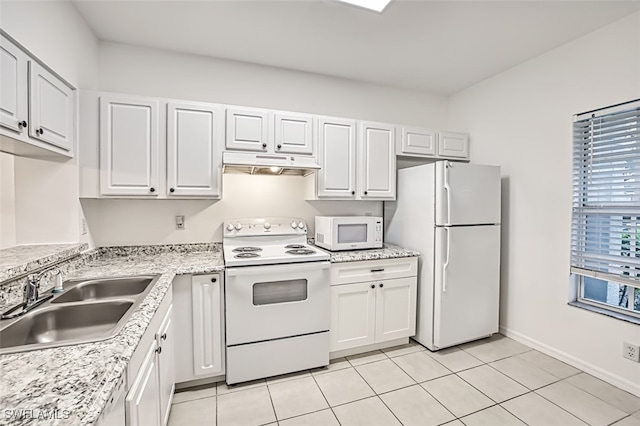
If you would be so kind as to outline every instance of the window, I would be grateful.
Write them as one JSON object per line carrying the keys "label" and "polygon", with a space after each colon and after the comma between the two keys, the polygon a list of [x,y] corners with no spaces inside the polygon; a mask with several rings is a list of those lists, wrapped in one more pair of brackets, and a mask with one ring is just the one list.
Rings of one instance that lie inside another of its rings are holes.
{"label": "window", "polygon": [[573,154],[573,203],[571,257],[571,271],[576,288],[575,302],[581,306],[587,305],[636,322],[640,321],[640,99],[575,116],[573,130],[574,149]]}

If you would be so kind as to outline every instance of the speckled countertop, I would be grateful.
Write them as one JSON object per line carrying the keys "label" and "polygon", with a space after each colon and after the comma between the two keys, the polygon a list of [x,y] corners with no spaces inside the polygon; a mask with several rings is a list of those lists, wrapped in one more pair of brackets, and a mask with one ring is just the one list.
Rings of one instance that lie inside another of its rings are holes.
{"label": "speckled countertop", "polygon": [[[118,335],[110,339],[98,342],[10,354],[0,356],[0,424],[7,425],[45,424],[50,425],[87,425],[96,422],[121,376],[125,372],[130,359],[159,306],[176,274],[194,274],[218,272],[225,270],[220,243],[209,244],[190,244],[170,246],[110,247],[97,249],[83,254],[62,268],[64,279],[87,278],[148,274],[161,274],[159,279]],[[332,263],[420,256],[418,252],[385,243],[382,249],[361,250],[331,253]],[[23,249],[22,257],[39,269],[55,263],[56,253],[50,253],[50,263],[39,264],[36,246],[27,246],[34,250]],[[82,245],[59,245],[59,251],[76,250],[78,254],[87,247]],[[49,415],[53,412],[57,415],[55,419],[41,420],[38,415]],[[28,412],[33,418],[21,416],[12,410],[22,410]],[[66,251],[64,255],[58,255],[57,259],[69,258],[77,254]],[[13,300],[14,296],[0,300],[0,307]],[[26,266],[21,275],[28,273],[30,269]],[[15,280],[14,289],[19,284]]]}
{"label": "speckled countertop", "polygon": [[[207,251],[192,251],[202,247],[191,247],[187,250],[149,250],[149,246],[137,248],[100,249],[92,254],[83,266],[65,274],[65,279],[146,274],[161,274],[159,279],[118,335],[110,339],[98,342],[10,354],[0,356],[0,423],[4,425],[46,424],[51,425],[82,425],[93,424],[98,418],[119,379],[125,371],[131,357],[176,274],[193,274],[223,271],[223,258],[219,245],[211,245]],[[56,409],[56,419],[41,420],[37,417],[49,414]],[[17,414],[14,410],[22,410],[32,415],[31,419]]]}
{"label": "speckled countertop", "polygon": [[405,249],[401,247],[390,244],[384,243],[382,248],[378,249],[356,250],[352,251],[330,252],[330,263],[336,263],[373,260],[399,258],[420,256],[419,252],[413,250]]}
{"label": "speckled countertop", "polygon": [[60,261],[66,259],[76,256],[87,249],[87,244],[76,244],[55,244],[33,245],[23,245],[0,250],[0,283],[11,280],[37,270],[43,269]]}

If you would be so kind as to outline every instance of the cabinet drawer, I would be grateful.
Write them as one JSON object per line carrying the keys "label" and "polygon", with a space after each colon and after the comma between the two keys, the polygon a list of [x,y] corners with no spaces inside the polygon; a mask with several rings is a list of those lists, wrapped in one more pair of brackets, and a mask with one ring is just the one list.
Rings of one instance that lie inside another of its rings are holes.
{"label": "cabinet drawer", "polygon": [[331,269],[331,286],[336,285],[359,282],[417,276],[417,257],[408,257],[406,258],[350,262],[332,264]]}

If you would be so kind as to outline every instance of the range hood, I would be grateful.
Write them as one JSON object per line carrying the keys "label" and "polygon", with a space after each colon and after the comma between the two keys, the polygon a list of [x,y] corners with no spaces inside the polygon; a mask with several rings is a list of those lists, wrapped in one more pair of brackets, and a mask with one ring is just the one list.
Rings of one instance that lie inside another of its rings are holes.
{"label": "range hood", "polygon": [[223,173],[238,173],[260,175],[277,175],[300,176],[306,176],[320,169],[320,167],[315,161],[315,159],[303,156],[272,154],[252,153],[230,152],[223,152]]}

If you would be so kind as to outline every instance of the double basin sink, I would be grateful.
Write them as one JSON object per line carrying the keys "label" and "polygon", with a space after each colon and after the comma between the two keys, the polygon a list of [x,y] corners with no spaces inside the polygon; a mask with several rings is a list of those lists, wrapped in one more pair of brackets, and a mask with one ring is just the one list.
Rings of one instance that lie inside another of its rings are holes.
{"label": "double basin sink", "polygon": [[93,342],[110,338],[118,333],[148,293],[158,279],[158,275],[76,280],[71,280],[64,283],[64,292],[29,312],[15,319],[0,321],[0,354],[18,352],[74,344]]}

